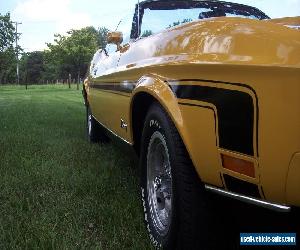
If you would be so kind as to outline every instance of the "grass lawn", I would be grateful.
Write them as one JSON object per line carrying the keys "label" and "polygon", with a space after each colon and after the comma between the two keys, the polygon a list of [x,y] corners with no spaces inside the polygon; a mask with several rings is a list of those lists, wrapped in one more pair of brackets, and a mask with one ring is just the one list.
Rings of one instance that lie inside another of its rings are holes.
{"label": "grass lawn", "polygon": [[73,85],[71,91],[66,85],[29,86],[27,91],[24,86],[0,86],[0,249],[51,249],[55,248],[66,249],[151,249],[147,234],[143,222],[141,205],[139,198],[138,171],[131,160],[120,150],[112,144],[102,145],[92,145],[87,142],[85,131],[85,110],[81,93]]}

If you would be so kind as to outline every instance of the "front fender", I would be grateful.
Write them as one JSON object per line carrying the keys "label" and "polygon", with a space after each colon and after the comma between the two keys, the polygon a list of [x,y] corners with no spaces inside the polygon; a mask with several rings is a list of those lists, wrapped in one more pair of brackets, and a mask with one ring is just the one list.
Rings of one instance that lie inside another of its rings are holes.
{"label": "front fender", "polygon": [[[138,82],[136,87],[133,92],[132,96],[132,100],[140,93],[146,93],[150,95],[161,104],[168,114],[177,128],[181,131],[184,131],[182,115],[181,114],[177,100],[169,86],[167,82],[162,78],[158,76],[148,75],[150,76],[143,76]],[[132,107],[133,100],[131,103],[131,111]]]}
{"label": "front fender", "polygon": [[222,182],[220,178],[219,171],[221,164],[219,155],[216,144],[216,125],[215,114],[212,108],[203,108],[189,105],[183,105],[182,101],[176,97],[167,81],[162,77],[155,75],[142,76],[138,82],[136,87],[133,92],[131,106],[131,110],[133,110],[134,100],[140,93],[146,93],[149,95],[161,105],[167,113],[177,129],[178,132],[181,137],[186,148],[199,176],[203,182],[211,183],[217,186],[222,186]]}

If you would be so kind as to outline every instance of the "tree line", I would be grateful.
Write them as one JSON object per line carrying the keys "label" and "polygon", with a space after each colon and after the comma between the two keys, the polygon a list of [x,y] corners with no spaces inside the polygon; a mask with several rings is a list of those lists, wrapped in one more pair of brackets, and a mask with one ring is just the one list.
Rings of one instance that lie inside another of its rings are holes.
{"label": "tree line", "polygon": [[76,81],[85,77],[90,60],[98,48],[105,48],[108,29],[103,26],[97,29],[91,26],[76,30],[69,30],[66,35],[55,34],[53,43],[47,43],[47,48],[42,51],[25,52],[19,45],[16,49],[15,42],[16,38],[15,28],[11,20],[9,13],[2,15],[0,12],[0,84],[8,84],[17,82],[16,66],[17,64],[17,56],[19,53],[19,71],[20,83],[38,83],[55,82],[62,79],[69,79],[69,76]]}

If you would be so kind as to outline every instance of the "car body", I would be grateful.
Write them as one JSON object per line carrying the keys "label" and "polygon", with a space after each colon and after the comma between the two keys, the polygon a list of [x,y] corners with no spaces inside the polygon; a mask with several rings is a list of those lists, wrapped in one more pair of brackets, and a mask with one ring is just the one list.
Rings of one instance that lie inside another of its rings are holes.
{"label": "car body", "polygon": [[[286,212],[293,206],[300,206],[300,35],[298,29],[300,22],[300,18],[270,19],[262,12],[254,8],[249,10],[258,13],[255,19],[235,17],[216,17],[186,22],[146,37],[140,37],[144,10],[154,8],[160,3],[164,6],[170,6],[176,2],[187,4],[188,1],[153,1],[141,2],[136,8],[132,25],[131,40],[126,44],[121,44],[121,34],[116,32],[111,33],[110,42],[117,44],[117,51],[109,54],[103,49],[95,54],[83,91],[86,105],[90,108],[92,117],[103,127],[126,144],[132,146],[138,155],[141,154],[143,127],[150,106],[155,102],[159,104],[175,126],[201,182],[209,190]],[[191,1],[196,4],[219,5],[231,7],[236,10],[245,10],[248,6],[212,1]],[[203,16],[210,17],[215,15],[207,12]],[[158,8],[173,9],[159,6]]]}

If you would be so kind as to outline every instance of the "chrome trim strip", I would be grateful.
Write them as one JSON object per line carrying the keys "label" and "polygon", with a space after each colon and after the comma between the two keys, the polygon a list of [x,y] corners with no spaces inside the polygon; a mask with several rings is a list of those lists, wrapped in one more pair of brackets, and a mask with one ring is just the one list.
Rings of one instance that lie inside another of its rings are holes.
{"label": "chrome trim strip", "polygon": [[269,202],[262,200],[250,197],[236,193],[223,190],[219,188],[214,187],[209,185],[205,185],[205,188],[210,191],[229,197],[252,204],[256,205],[270,209],[282,212],[289,212],[291,208],[291,207],[285,205],[281,205],[276,203]]}
{"label": "chrome trim strip", "polygon": [[100,122],[92,115],[93,117],[100,125],[111,133],[119,139],[128,144],[131,146],[133,146],[133,144],[124,139],[111,130],[109,129],[104,125]]}
{"label": "chrome trim strip", "polygon": [[299,30],[300,29],[300,25],[285,25],[286,27]]}

